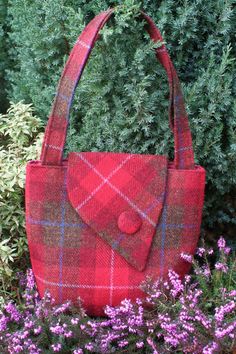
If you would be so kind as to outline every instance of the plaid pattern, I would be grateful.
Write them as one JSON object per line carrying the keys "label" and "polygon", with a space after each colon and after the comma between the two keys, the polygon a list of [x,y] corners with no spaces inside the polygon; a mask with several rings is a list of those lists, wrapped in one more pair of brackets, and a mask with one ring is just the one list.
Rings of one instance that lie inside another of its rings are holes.
{"label": "plaid pattern", "polygon": [[[83,218],[73,207],[69,197],[71,185],[75,182],[69,171],[75,167],[70,165],[70,160],[77,162],[77,154],[72,153],[69,157],[69,163],[65,159],[62,166],[44,166],[38,160],[27,163],[26,188],[26,228],[32,265],[41,297],[48,288],[58,303],[70,298],[74,303],[78,297],[82,299],[84,306],[90,314],[103,315],[103,308],[106,304],[117,305],[124,298],[144,297],[144,293],[139,288],[139,284],[148,275],[155,277],[165,277],[169,268],[175,269],[182,277],[188,270],[189,266],[180,256],[181,252],[194,253],[197,244],[201,220],[204,193],[205,173],[203,168],[197,167],[193,170],[177,170],[173,168],[168,169],[168,175],[162,212],[159,221],[157,215],[155,230],[144,269],[140,271],[127,260],[115,242],[111,242],[96,232],[93,227],[99,227],[99,221],[91,222],[94,210],[84,216],[89,218],[88,224]],[[139,263],[142,256],[142,250],[138,249],[140,242],[138,233],[133,235],[124,235],[122,246],[129,242],[133,242],[133,251],[132,256]],[[95,164],[95,160],[105,163],[105,158],[101,159],[101,153],[88,153],[89,161]],[[121,160],[120,154],[106,153],[106,157],[110,158],[118,166]],[[109,213],[108,217],[113,216],[116,200],[109,204],[112,214],[106,209]],[[77,173],[84,173],[84,180],[92,180],[92,174],[81,171]],[[133,177],[140,183],[139,178],[143,179],[141,171]],[[96,181],[97,187],[101,182],[101,178],[97,175]],[[133,158],[142,160],[145,155],[138,155]],[[139,189],[145,191],[145,177],[142,188],[141,184]],[[152,216],[152,211],[146,209],[146,213]],[[83,195],[89,183],[81,191]],[[154,196],[159,197],[159,189]],[[109,164],[106,171],[109,176]],[[116,232],[112,238],[116,241]],[[82,177],[79,183],[83,186]],[[130,158],[126,163],[132,163]],[[131,183],[128,189],[132,189]],[[111,197],[117,197],[111,193]],[[134,202],[139,203],[139,199]]]}
{"label": "plaid pattern", "polygon": [[[63,72],[45,134],[40,161],[30,161],[26,167],[25,207],[26,211],[26,229],[32,266],[35,275],[40,296],[48,289],[58,304],[70,298],[74,303],[80,297],[88,313],[94,315],[104,315],[103,308],[106,304],[115,306],[124,298],[134,299],[145,295],[139,288],[140,283],[148,276],[157,277],[166,277],[168,269],[172,268],[182,276],[189,270],[190,265],[180,258],[181,251],[194,254],[200,229],[205,185],[205,171],[202,167],[194,165],[191,135],[178,78],[164,45],[156,50],[157,57],[166,70],[169,79],[170,93],[169,117],[175,140],[175,162],[170,164],[165,156],[101,152],[70,153],[67,159],[62,159],[70,108],[75,89],[99,31],[111,15],[113,10],[108,10],[95,17],[83,31],[70,55]],[[154,41],[162,40],[160,33],[150,18],[142,13],[148,24],[147,30]]]}
{"label": "plaid pattern", "polygon": [[[156,226],[162,210],[166,185],[167,167],[167,159],[163,156],[116,153],[98,153],[84,152],[82,153],[70,153],[68,164],[68,193],[71,204],[87,225],[93,229],[99,236],[128,261],[132,266],[141,271],[145,268],[146,263]],[[118,228],[118,219],[121,212],[134,210],[139,215],[142,222],[141,228],[133,235],[128,236]]]}

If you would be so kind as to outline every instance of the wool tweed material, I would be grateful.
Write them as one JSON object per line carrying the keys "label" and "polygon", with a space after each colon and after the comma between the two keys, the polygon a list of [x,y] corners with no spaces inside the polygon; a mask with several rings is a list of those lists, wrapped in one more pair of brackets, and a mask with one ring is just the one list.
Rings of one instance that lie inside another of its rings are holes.
{"label": "wool tweed material", "polygon": [[[167,156],[103,152],[71,152],[66,159],[62,158],[70,109],[75,89],[99,31],[114,11],[110,9],[95,17],[87,26],[77,41],[71,53],[61,77],[45,134],[40,160],[30,161],[26,167],[25,207],[26,211],[26,229],[32,266],[40,296],[48,289],[58,304],[69,299],[76,303],[78,296],[89,315],[104,315],[104,305],[117,305],[125,298],[135,299],[146,295],[140,288],[140,283],[148,276],[165,278],[169,269],[173,269],[182,277],[188,272],[190,265],[180,257],[182,252],[194,254],[198,240],[201,222],[205,181],[205,169],[194,164],[191,134],[177,75],[164,45],[157,49],[157,57],[166,70],[169,79],[170,95],[169,118],[175,141],[175,158],[173,163],[168,161]],[[162,40],[160,33],[148,15],[141,14],[147,21],[149,34],[154,41]]]}

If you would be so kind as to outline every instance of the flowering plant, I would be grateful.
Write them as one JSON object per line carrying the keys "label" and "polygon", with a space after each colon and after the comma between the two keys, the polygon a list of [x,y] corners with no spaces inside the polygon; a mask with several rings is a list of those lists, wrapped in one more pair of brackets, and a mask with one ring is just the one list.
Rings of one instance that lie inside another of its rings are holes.
{"label": "flowering plant", "polygon": [[45,353],[71,353],[75,354],[90,353],[192,353],[196,354],[231,353],[235,350],[236,326],[235,314],[236,304],[236,293],[235,286],[236,280],[235,261],[230,252],[230,248],[226,246],[225,240],[221,237],[218,242],[218,259],[211,265],[209,261],[215,254],[212,249],[198,248],[195,259],[188,255],[182,254],[185,261],[193,264],[193,276],[187,275],[182,281],[176,272],[169,270],[168,279],[164,280],[147,279],[141,286],[147,294],[145,300],[137,299],[134,304],[126,298],[117,308],[106,306],[105,311],[107,318],[88,318],[80,303],[75,309],[69,301],[57,307],[48,292],[41,301],[37,292],[32,271],[28,270],[26,278],[21,277],[20,284],[24,289],[20,303],[16,305],[12,302],[7,303],[2,309],[0,317],[0,353],[28,353],[32,354]]}

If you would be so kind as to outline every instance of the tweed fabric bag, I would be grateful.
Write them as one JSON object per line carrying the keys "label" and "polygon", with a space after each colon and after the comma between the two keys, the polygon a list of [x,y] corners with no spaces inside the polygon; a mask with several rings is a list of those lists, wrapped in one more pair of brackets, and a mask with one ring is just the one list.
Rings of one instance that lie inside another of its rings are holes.
{"label": "tweed fabric bag", "polygon": [[[25,204],[26,208],[26,228],[32,266],[40,296],[48,289],[58,304],[70,298],[75,304],[78,297],[89,314],[104,315],[103,309],[106,304],[115,306],[124,298],[133,299],[146,296],[138,285],[148,276],[166,278],[168,269],[172,269],[182,276],[188,272],[190,265],[181,258],[181,252],[194,254],[200,232],[205,182],[205,169],[195,164],[190,129],[178,78],[164,44],[156,50],[156,56],[167,72],[170,92],[169,118],[175,144],[175,157],[173,163],[165,156],[107,152],[71,152],[64,160],[63,151],[69,119],[69,111],[73,98],[74,92],[100,30],[113,12],[111,8],[95,17],[85,28],[75,44],[63,71],[45,132],[40,160],[28,162],[26,168]],[[148,33],[154,42],[163,41],[160,33],[151,19],[142,12],[142,17],[146,20]]]}

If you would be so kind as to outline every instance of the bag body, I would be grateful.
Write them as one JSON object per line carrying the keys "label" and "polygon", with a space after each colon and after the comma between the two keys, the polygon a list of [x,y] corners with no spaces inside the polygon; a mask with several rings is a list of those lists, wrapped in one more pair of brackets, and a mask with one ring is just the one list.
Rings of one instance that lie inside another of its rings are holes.
{"label": "bag body", "polygon": [[[25,206],[26,212],[26,229],[32,266],[40,296],[48,289],[58,304],[69,299],[75,303],[80,296],[83,306],[90,315],[104,315],[103,309],[105,305],[117,306],[124,298],[134,299],[146,296],[140,288],[140,283],[148,276],[165,278],[169,269],[173,269],[182,277],[189,271],[190,265],[180,257],[182,252],[194,254],[199,236],[204,196],[205,178],[205,169],[194,164],[191,134],[180,86],[176,72],[164,44],[156,50],[156,56],[166,70],[169,82],[170,94],[169,117],[175,143],[175,162],[169,162],[167,156],[105,152],[72,152],[63,160],[63,151],[69,119],[69,111],[73,98],[74,92],[99,31],[114,11],[110,9],[95,17],[85,28],[75,44],[63,71],[45,133],[40,160],[28,162],[26,168]],[[147,22],[149,35],[154,42],[163,40],[153,21],[145,14],[141,14]]]}

